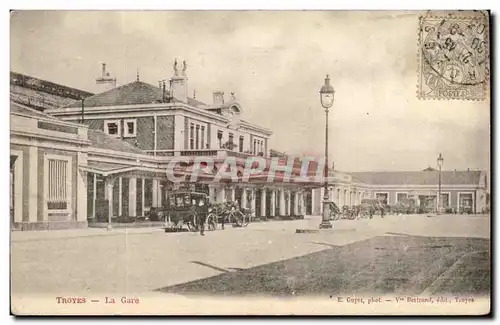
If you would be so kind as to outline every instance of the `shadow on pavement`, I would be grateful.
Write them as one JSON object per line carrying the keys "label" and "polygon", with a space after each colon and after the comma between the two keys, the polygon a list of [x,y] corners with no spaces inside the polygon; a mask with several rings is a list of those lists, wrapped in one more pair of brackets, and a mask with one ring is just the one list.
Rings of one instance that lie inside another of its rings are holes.
{"label": "shadow on pavement", "polygon": [[[383,295],[388,294],[422,294],[428,287],[432,287],[433,294],[472,295],[490,295],[490,241],[482,238],[465,238],[406,236],[381,236],[338,247],[328,244],[332,248],[299,257],[232,272],[222,268],[218,268],[224,274],[155,290],[155,291],[188,295],[251,296],[326,296],[344,294],[356,295],[367,294]],[[205,263],[192,262],[202,265],[209,266]]]}

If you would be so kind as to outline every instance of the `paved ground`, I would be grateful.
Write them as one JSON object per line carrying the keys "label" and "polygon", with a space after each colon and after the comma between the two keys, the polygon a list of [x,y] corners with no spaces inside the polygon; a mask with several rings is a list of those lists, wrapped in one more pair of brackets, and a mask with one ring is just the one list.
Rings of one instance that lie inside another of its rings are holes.
{"label": "paved ground", "polygon": [[[438,216],[429,218],[424,215],[409,216],[389,216],[384,219],[376,217],[372,220],[340,221],[335,222],[335,229],[312,234],[295,234],[296,228],[317,228],[320,219],[315,217],[304,220],[260,223],[251,224],[246,228],[229,228],[223,231],[208,232],[204,238],[194,233],[184,233],[166,234],[158,229],[103,230],[95,229],[42,232],[15,232],[11,234],[11,253],[12,295],[48,293],[60,294],[137,293],[163,289],[179,284],[220,275],[226,276],[258,266],[301,256],[305,257],[306,268],[315,268],[311,253],[324,254],[333,253],[348,259],[356,256],[350,248],[347,253],[333,252],[332,247],[347,245],[379,236],[369,246],[382,248],[376,256],[389,254],[386,247],[398,247],[398,256],[406,255],[399,250],[403,245],[394,238],[413,236],[479,237],[489,239],[490,221],[488,216]],[[456,245],[440,243],[441,255],[452,252],[445,245]],[[486,244],[475,242],[474,247],[484,248]],[[300,274],[301,268],[294,267],[295,273]],[[428,257],[436,256],[436,249]],[[418,245],[431,245],[420,241]],[[282,263],[281,273],[287,265]],[[380,273],[388,269],[379,268]],[[412,239],[409,245],[419,239]],[[328,272],[338,272],[335,268]]]}

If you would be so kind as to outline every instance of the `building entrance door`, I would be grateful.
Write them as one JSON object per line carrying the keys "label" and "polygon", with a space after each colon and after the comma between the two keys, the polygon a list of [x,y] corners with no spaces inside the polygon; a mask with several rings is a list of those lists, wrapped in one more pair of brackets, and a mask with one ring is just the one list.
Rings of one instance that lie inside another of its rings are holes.
{"label": "building entrance door", "polygon": [[290,195],[290,211],[288,211],[289,215],[291,216],[295,216],[295,192],[291,192]]}
{"label": "building entrance door", "polygon": [[271,215],[271,199],[273,191],[269,190],[267,191],[266,192],[266,217],[272,216]]}
{"label": "building entrance door", "polygon": [[306,214],[308,215],[312,215],[312,190],[307,190],[305,191],[304,200],[306,210]]}
{"label": "building entrance door", "polygon": [[420,209],[419,209],[421,213],[429,213],[435,211],[436,207],[436,203],[437,199],[436,196],[432,195],[420,195],[419,198],[420,205]]}
{"label": "building entrance door", "polygon": [[254,191],[255,193],[255,210],[254,212],[256,217],[261,217],[261,204],[262,190],[260,189]]}

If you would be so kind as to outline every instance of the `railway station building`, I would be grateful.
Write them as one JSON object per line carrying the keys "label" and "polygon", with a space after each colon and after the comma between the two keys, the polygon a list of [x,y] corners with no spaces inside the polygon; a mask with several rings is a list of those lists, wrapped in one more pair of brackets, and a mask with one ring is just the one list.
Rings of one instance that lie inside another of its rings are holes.
{"label": "railway station building", "polygon": [[[321,165],[311,162],[306,173],[312,178],[307,182],[286,182],[278,177],[270,182],[265,174],[273,157],[280,157],[280,163],[289,164],[296,175],[303,167],[300,161],[268,147],[272,131],[244,119],[245,108],[233,93],[228,96],[223,91],[214,91],[212,103],[205,103],[189,95],[186,65],[181,70],[176,64],[168,84],[152,85],[140,80],[138,75],[135,81],[94,94],[11,72],[11,228],[25,230],[85,227],[92,223],[105,222],[122,217],[143,217],[152,209],[164,206],[169,192],[183,186],[207,193],[211,202],[238,201],[239,206],[254,209],[254,216],[267,218],[301,216],[321,213],[324,188],[315,176],[323,171]],[[381,197],[393,204],[404,197],[415,196],[421,204],[430,205],[437,192],[437,178],[435,170],[409,173],[352,173],[329,170],[329,196],[338,206],[359,204],[365,197]],[[463,171],[459,172],[443,172],[442,202],[457,208],[472,207],[473,212],[481,212],[488,203],[486,175],[483,171]],[[214,175],[228,158],[236,160],[238,181],[214,181]],[[243,177],[245,165],[251,157],[267,162],[264,174]],[[194,182],[190,181],[194,164],[207,157],[215,164],[213,173],[201,173]],[[172,182],[165,174],[173,160],[182,160],[175,168],[176,175],[187,177],[184,183]]]}

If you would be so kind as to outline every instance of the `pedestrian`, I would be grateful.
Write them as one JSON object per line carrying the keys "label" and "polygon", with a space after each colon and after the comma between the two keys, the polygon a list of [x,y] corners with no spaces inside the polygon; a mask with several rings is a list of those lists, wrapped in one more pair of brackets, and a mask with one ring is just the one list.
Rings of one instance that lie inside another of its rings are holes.
{"label": "pedestrian", "polygon": [[200,235],[203,236],[205,235],[204,230],[205,232],[205,222],[206,218],[201,217],[200,220],[200,226],[199,224],[200,230]]}
{"label": "pedestrian", "polygon": [[[196,217],[198,220],[200,231],[200,235],[203,236],[205,235],[204,230],[205,232],[205,226],[207,215],[197,215]],[[202,199],[200,199],[199,204],[198,204],[200,208],[204,206],[205,204],[204,200]]]}

